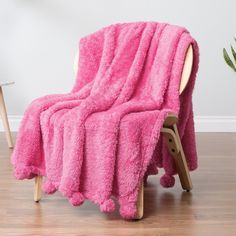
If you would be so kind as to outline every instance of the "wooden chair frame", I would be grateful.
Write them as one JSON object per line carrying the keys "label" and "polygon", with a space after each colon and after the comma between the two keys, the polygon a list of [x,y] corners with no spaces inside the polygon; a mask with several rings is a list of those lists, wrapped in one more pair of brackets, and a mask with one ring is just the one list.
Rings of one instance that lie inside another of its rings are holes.
{"label": "wooden chair frame", "polygon": [[[167,139],[167,143],[168,149],[170,153],[174,160],[179,177],[181,185],[183,189],[189,192],[192,188],[192,182],[190,176],[189,171],[181,141],[177,127],[178,117],[174,114],[169,114],[167,117],[161,130],[161,132],[165,137]],[[180,87],[180,95],[186,86],[190,76],[192,68],[193,60],[193,49],[191,44],[187,51],[184,65],[182,75]],[[141,182],[137,202],[137,213],[135,219],[142,219],[143,215],[144,207],[144,185],[142,180]],[[34,201],[39,202],[42,195],[41,190],[42,180],[42,176],[35,176],[34,195]]]}
{"label": "wooden chair frame", "polygon": [[[161,130],[162,133],[167,140],[167,143],[168,149],[171,155],[174,159],[177,171],[183,190],[185,190],[189,192],[192,188],[192,182],[190,176],[189,171],[186,160],[182,145],[180,139],[176,123],[177,123],[178,118],[175,114],[172,114],[168,115]],[[143,208],[144,202],[143,204],[144,187],[143,180],[141,183],[137,204],[137,212],[136,219],[142,219],[143,215]]]}

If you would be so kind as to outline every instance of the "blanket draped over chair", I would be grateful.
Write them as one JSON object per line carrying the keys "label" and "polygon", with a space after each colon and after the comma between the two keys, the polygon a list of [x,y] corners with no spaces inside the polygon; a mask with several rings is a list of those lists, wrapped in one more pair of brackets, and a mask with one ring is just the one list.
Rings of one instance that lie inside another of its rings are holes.
{"label": "blanket draped over chair", "polygon": [[[47,193],[53,193],[58,190],[66,197],[72,205],[80,205],[87,198],[100,206],[102,212],[112,212],[115,208],[114,197],[118,199],[120,206],[120,214],[125,218],[133,218],[136,212],[136,202],[141,180],[151,174],[157,174],[159,168],[164,168],[165,173],[161,178],[161,184],[165,187],[170,187],[174,185],[175,165],[161,134],[161,129],[166,116],[171,112],[177,114],[179,119],[178,127],[188,166],[191,171],[197,168],[197,157],[195,141],[192,102],[192,95],[198,66],[199,56],[197,43],[185,28],[164,23],[148,22],[139,22],[135,23],[124,23],[111,25],[81,39],[79,46],[79,53],[78,70],[75,85],[70,93],[49,95],[34,100],[29,106],[25,112],[17,137],[16,145],[11,159],[14,167],[14,174],[17,179],[30,179],[38,175],[46,177],[42,189]],[[194,54],[194,62],[189,82],[183,93],[179,95],[180,81],[187,49],[192,43]]]}

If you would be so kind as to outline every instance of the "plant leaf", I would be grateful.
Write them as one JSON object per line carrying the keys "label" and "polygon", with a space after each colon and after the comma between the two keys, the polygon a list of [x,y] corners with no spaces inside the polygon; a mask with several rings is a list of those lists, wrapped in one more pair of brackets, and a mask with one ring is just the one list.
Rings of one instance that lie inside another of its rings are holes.
{"label": "plant leaf", "polygon": [[236,62],[236,53],[233,47],[232,46],[231,44],[231,50],[234,60],[235,64]]}
{"label": "plant leaf", "polygon": [[236,72],[236,68],[230,58],[225,48],[223,50],[223,54],[225,61],[228,65],[229,66]]}

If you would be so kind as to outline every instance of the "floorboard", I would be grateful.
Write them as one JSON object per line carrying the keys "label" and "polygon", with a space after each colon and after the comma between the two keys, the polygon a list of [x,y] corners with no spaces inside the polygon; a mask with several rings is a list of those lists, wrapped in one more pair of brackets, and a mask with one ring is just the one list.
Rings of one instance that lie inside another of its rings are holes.
{"label": "floorboard", "polygon": [[47,235],[100,235],[125,236],[130,235],[167,236],[171,235],[182,236],[203,236],[207,235],[222,236],[231,236],[236,235],[236,133],[197,133],[197,143],[199,159],[199,169],[191,174],[194,188],[191,193],[183,192],[178,179],[177,179],[175,188],[167,189],[162,188],[159,183],[159,176],[151,177],[145,189],[144,218],[140,221],[131,222],[122,220],[117,212],[106,214],[101,213],[96,205],[87,202],[80,207],[74,207],[70,206],[66,199],[57,193],[49,196],[44,196],[40,203],[33,202],[33,180],[17,181],[12,175],[12,169],[10,163],[10,156],[11,152],[7,147],[4,135],[2,132],[0,135],[0,235],[18,236]]}

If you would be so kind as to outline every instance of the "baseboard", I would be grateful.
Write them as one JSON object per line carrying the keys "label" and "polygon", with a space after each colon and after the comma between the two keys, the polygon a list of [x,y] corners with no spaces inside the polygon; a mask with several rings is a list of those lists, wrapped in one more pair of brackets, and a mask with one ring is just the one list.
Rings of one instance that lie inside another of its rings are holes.
{"label": "baseboard", "polygon": [[[8,117],[10,128],[12,132],[17,132],[19,128],[19,126],[23,116],[17,115],[9,115]],[[1,120],[0,122],[0,132],[3,132],[4,130]]]}
{"label": "baseboard", "polygon": [[[196,116],[195,119],[195,128],[196,132],[236,132],[236,116]],[[20,122],[22,118],[22,116],[18,116],[10,115],[9,117],[9,121],[11,129],[13,132],[17,132],[19,128]],[[1,121],[0,123],[0,132],[4,131]]]}
{"label": "baseboard", "polygon": [[195,120],[195,130],[198,132],[236,132],[236,116],[196,116],[194,120]]}

